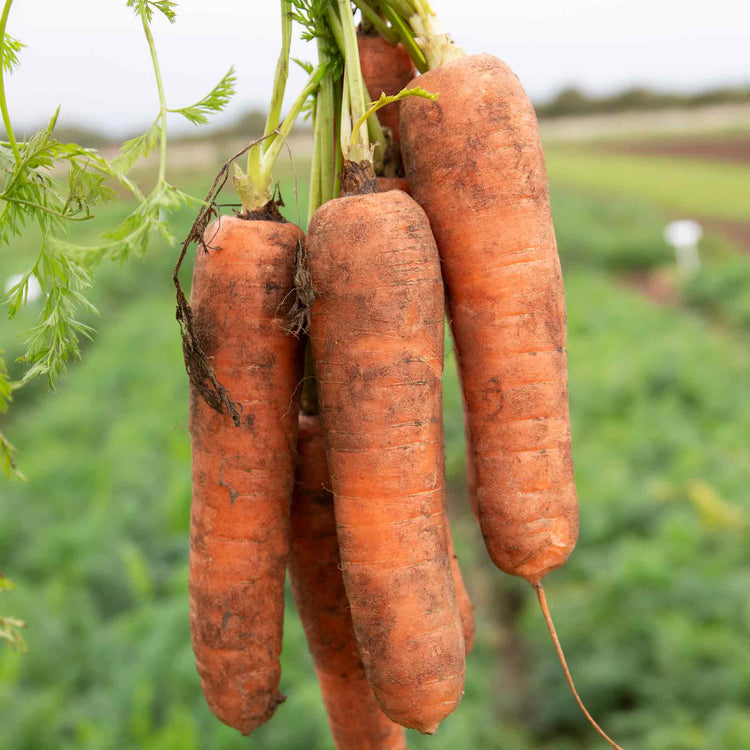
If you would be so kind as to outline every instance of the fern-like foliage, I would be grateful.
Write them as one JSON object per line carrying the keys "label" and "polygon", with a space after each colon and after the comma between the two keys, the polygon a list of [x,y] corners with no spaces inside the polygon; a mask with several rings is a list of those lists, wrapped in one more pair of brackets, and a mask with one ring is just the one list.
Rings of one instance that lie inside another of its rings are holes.
{"label": "fern-like foliage", "polygon": [[10,73],[19,65],[18,54],[21,49],[25,47],[23,43],[7,34],[6,33],[0,54],[0,66],[5,73]]}
{"label": "fern-like foliage", "polygon": [[[159,112],[147,131],[123,144],[117,157],[109,162],[94,151],[72,143],[62,143],[53,136],[59,112],[55,113],[46,126],[21,143],[0,141],[0,251],[35,225],[41,237],[35,257],[4,298],[9,318],[15,317],[28,300],[30,283],[36,278],[41,289],[43,302],[36,324],[25,334],[24,372],[19,382],[11,382],[0,352],[0,413],[7,411],[13,391],[37,377],[45,377],[52,388],[69,363],[81,357],[81,340],[92,337],[93,329],[81,318],[96,311],[87,296],[97,266],[106,259],[121,262],[133,255],[144,255],[153,236],[172,243],[174,239],[168,223],[168,216],[185,203],[196,204],[200,202],[169,184],[166,179],[166,112],[176,112],[197,125],[207,122],[210,114],[222,110],[234,92],[235,72],[232,68],[206,96],[190,107],[169,110],[160,90]],[[114,195],[108,183],[117,183],[135,198],[135,208],[119,225],[103,233],[93,245],[82,246],[68,238],[72,224],[92,219],[98,206]],[[156,12],[174,22],[176,4],[168,0],[126,0],[142,22],[151,51],[156,77],[160,78],[150,26]],[[159,176],[151,192],[145,196],[128,176],[132,167],[156,151],[160,160]],[[11,72],[18,62],[18,53],[23,44],[5,34],[0,41],[0,75]],[[16,470],[11,444],[0,431],[0,466],[9,474]]]}
{"label": "fern-like foliage", "polygon": [[[323,57],[328,60],[329,74],[335,78],[339,77],[343,68],[343,59],[328,22],[326,13],[337,4],[328,0],[291,0],[292,10],[292,18],[302,27],[301,38],[306,41],[317,40],[324,53]],[[297,64],[305,65],[296,60]]]}
{"label": "fern-like foliage", "polygon": [[174,113],[180,114],[196,125],[206,124],[209,119],[209,115],[222,110],[234,94],[236,79],[234,67],[231,67],[227,73],[209,93],[194,105],[182,108],[168,110]]}
{"label": "fern-like foliage", "polygon": [[173,24],[176,19],[176,3],[171,0],[127,0],[126,6],[133,8],[135,12],[145,23],[150,24],[153,18],[154,10],[164,16]]}

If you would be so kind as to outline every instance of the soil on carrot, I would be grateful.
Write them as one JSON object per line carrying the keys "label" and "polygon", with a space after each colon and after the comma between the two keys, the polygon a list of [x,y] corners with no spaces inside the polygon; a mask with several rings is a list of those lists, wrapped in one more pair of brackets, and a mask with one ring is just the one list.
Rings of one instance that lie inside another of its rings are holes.
{"label": "soil on carrot", "polygon": [[237,214],[238,218],[246,220],[269,221],[283,223],[289,223],[281,214],[280,208],[284,206],[283,200],[280,195],[270,201],[260,209]]}
{"label": "soil on carrot", "polygon": [[342,196],[360,195],[378,193],[379,191],[372,164],[373,163],[368,161],[360,163],[346,160],[343,165],[340,176],[341,192]]}
{"label": "soil on carrot", "polygon": [[299,240],[294,261],[295,266],[294,279],[294,299],[288,316],[290,321],[288,331],[294,335],[306,334],[309,329],[311,308],[316,298],[306,252],[305,243]]}

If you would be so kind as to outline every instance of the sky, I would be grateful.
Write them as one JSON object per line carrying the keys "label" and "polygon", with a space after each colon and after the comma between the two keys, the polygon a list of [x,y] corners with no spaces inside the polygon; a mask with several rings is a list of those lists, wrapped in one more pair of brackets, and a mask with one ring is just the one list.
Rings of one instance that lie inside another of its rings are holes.
{"label": "sky", "polygon": [[[431,0],[443,26],[467,52],[487,52],[502,58],[516,71],[534,101],[545,101],[566,85],[576,85],[589,92],[601,94],[640,84],[668,90],[693,91],[720,84],[750,84],[750,2],[743,0],[564,0]],[[6,31],[28,45],[22,52],[21,66],[5,84],[12,122],[18,130],[31,129],[48,118],[61,103],[60,125],[88,125],[113,135],[131,134],[151,123],[158,107],[148,51],[139,22],[123,0],[14,0]],[[238,93],[218,122],[229,122],[252,107],[264,109],[271,90],[280,37],[278,4],[269,0],[181,0],[175,25],[160,18],[153,24],[169,107],[185,106],[204,96],[233,64],[238,76]],[[295,95],[302,87],[306,75],[294,66],[287,91]],[[314,46],[295,41],[292,56],[314,60]],[[194,126],[174,120],[174,132],[189,130]]]}

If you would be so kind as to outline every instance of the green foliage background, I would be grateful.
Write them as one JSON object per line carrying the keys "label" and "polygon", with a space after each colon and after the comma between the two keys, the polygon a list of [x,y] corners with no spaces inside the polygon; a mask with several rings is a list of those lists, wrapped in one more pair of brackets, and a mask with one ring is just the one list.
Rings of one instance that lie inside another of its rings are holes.
{"label": "green foliage background", "polygon": [[[548,596],[580,690],[595,717],[624,747],[647,750],[732,750],[750,746],[750,662],[745,657],[750,626],[748,515],[750,408],[750,352],[746,331],[703,301],[693,310],[657,307],[626,286],[615,272],[649,267],[670,260],[661,240],[662,218],[643,207],[589,197],[571,188],[553,187],[554,208],[564,266],[569,314],[570,393],[577,481],[581,500],[581,538],[568,565],[548,578]],[[102,313],[95,340],[52,397],[39,383],[20,393],[8,429],[30,482],[0,484],[0,546],[3,569],[17,584],[0,605],[30,623],[26,656],[0,647],[0,746],[21,750],[53,748],[311,748],[332,748],[311,663],[290,597],[286,615],[282,689],[289,697],[272,721],[246,740],[214,719],[203,702],[188,637],[187,536],[190,497],[187,393],[170,276],[175,251],[163,246],[125,266],[101,269],[93,300]],[[464,498],[462,419],[453,358],[449,355],[445,374],[446,446],[457,548],[477,611],[478,643],[468,662],[466,696],[433,739],[409,733],[411,748],[562,749],[602,747],[571,699],[529,586],[492,568]],[[14,273],[32,239],[0,258],[0,279]],[[0,322],[0,341],[10,342],[27,321]],[[187,232],[191,216],[182,210],[174,227],[177,237]],[[288,179],[283,187],[292,218],[296,205]],[[126,210],[102,216],[110,226]],[[190,188],[195,195],[204,192],[207,178]]]}

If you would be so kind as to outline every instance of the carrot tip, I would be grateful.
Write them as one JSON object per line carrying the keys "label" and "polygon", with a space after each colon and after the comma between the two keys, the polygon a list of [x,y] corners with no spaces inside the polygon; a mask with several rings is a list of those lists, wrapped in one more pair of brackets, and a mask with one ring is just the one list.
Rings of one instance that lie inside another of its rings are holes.
{"label": "carrot tip", "polygon": [[556,651],[567,681],[575,700],[587,719],[598,734],[616,750],[623,750],[623,748],[614,742],[595,721],[585,706],[576,689],[570,672],[553,622],[551,616],[542,584],[540,582],[532,584],[536,591],[538,600],[548,629],[552,638]]}

